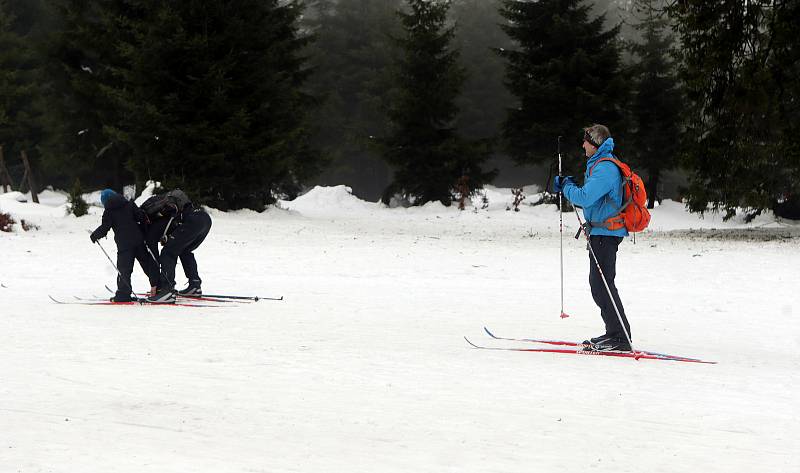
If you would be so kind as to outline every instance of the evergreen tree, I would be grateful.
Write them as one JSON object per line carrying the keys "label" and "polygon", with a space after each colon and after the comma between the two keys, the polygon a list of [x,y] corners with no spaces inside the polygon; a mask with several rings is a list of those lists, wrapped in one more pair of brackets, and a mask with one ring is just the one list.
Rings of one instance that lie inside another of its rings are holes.
{"label": "evergreen tree", "polygon": [[67,187],[77,178],[92,187],[121,188],[135,178],[125,165],[130,156],[130,149],[110,135],[108,127],[120,122],[122,115],[116,104],[102,92],[102,85],[114,82],[112,74],[115,69],[124,65],[123,59],[116,49],[119,31],[108,12],[114,12],[109,1],[103,0],[88,2],[81,0],[49,0],[47,14],[52,17],[49,34],[43,44],[47,82],[46,94],[49,112],[46,118],[46,135],[41,147],[43,164],[47,167],[51,184]]}
{"label": "evergreen tree", "polygon": [[0,143],[3,147],[5,158],[9,163],[10,173],[16,177],[21,177],[22,167],[18,159],[21,151],[26,151],[35,173],[38,173],[38,145],[42,137],[42,114],[43,106],[39,89],[42,77],[41,60],[37,55],[35,47],[37,43],[35,25],[35,19],[38,6],[36,2],[20,2],[0,0]]}
{"label": "evergreen tree", "polygon": [[330,166],[318,180],[325,184],[338,184],[345,182],[352,186],[355,194],[370,199],[378,197],[389,181],[389,169],[374,145],[374,137],[387,135],[389,123],[386,113],[393,95],[392,70],[397,48],[391,37],[400,34],[395,15],[402,0],[379,1],[369,0],[318,0],[311,5],[311,14],[306,22],[313,31],[316,38],[310,49],[310,62],[315,70],[309,81],[309,87],[314,95],[322,97],[323,104],[314,116],[315,131],[313,140],[331,160]]}
{"label": "evergreen tree", "polygon": [[470,191],[480,187],[494,177],[495,172],[484,172],[479,166],[487,159],[490,149],[486,142],[469,142],[459,137],[452,127],[458,112],[455,102],[464,80],[464,70],[458,63],[458,53],[450,48],[455,27],[446,25],[450,1],[407,0],[408,12],[398,12],[405,33],[398,41],[404,53],[399,63],[397,80],[400,93],[389,114],[394,130],[384,142],[384,156],[395,168],[394,180],[381,198],[386,204],[398,192],[418,205],[438,200],[449,207],[453,198],[453,189],[461,175],[468,177],[467,185]]}
{"label": "evergreen tree", "polygon": [[105,124],[104,131],[115,141],[129,147],[131,156],[127,164],[140,180],[153,179],[170,188],[181,187],[196,201],[222,209],[246,207],[261,210],[278,195],[294,196],[303,181],[319,170],[319,156],[309,144],[308,111],[315,101],[301,90],[308,74],[300,52],[309,39],[299,34],[297,21],[303,9],[298,1],[264,0],[219,0],[107,2],[102,2],[97,14],[98,21],[108,32],[112,55],[108,59],[109,77],[101,77],[100,92],[120,113],[119,121]]}
{"label": "evergreen tree", "polygon": [[672,59],[673,48],[673,37],[668,33],[669,21],[665,14],[656,9],[656,0],[638,0],[635,10],[642,18],[634,27],[642,35],[641,43],[631,43],[629,48],[635,59],[630,71],[633,85],[633,95],[630,107],[631,118],[629,122],[631,126],[627,134],[627,158],[631,164],[647,174],[646,186],[649,199],[648,206],[653,209],[655,201],[660,199],[658,192],[659,183],[662,172],[674,168],[677,164],[679,145],[682,129],[684,102],[676,74],[677,66]]}
{"label": "evergreen tree", "polygon": [[493,51],[498,48],[509,49],[513,43],[500,27],[502,20],[498,8],[500,0],[453,0],[451,16],[458,26],[455,32],[454,45],[458,50],[467,74],[462,93],[456,101],[460,111],[456,121],[456,128],[462,135],[477,138],[496,138],[499,134],[508,109],[514,101],[503,81],[504,65],[503,60]]}
{"label": "evergreen tree", "polygon": [[78,217],[88,214],[88,205],[82,196],[83,192],[81,184],[79,179],[75,179],[73,186],[69,194],[68,199],[69,204],[68,208],[68,212]]}
{"label": "evergreen tree", "polygon": [[[513,49],[497,51],[507,62],[506,74],[508,87],[518,101],[518,106],[509,110],[502,132],[509,152],[519,164],[533,164],[551,160],[555,154],[557,136],[564,136],[567,142],[580,133],[582,127],[595,123],[602,123],[609,127],[616,141],[620,142],[624,132],[624,112],[628,86],[624,77],[620,72],[620,48],[617,42],[618,26],[603,32],[604,15],[589,20],[590,5],[582,5],[582,0],[542,0],[535,2],[520,0],[503,0],[501,13],[508,22],[502,27],[517,46]],[[569,173],[581,172],[580,160],[566,160],[565,167]]]}
{"label": "evergreen tree", "polygon": [[797,46],[796,21],[800,12],[800,3],[795,0],[755,1],[726,0],[714,2],[687,0],[672,4],[668,10],[676,23],[681,42],[681,77],[685,84],[690,105],[688,112],[689,119],[683,150],[687,165],[693,170],[688,191],[688,206],[691,211],[724,210],[726,219],[735,216],[739,207],[745,208],[747,218],[752,218],[763,210],[777,207],[780,201],[800,195],[800,147],[797,140],[800,124],[800,50]]}

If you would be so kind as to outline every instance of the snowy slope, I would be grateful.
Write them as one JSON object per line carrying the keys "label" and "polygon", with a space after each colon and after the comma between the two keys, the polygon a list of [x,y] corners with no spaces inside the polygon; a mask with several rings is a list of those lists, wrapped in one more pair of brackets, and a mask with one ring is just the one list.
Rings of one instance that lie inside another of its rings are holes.
{"label": "snowy slope", "polygon": [[[221,308],[61,306],[45,296],[105,295],[104,284],[114,285],[114,271],[87,235],[100,223],[101,208],[82,218],[66,217],[64,193],[44,193],[42,205],[18,202],[20,194],[0,194],[0,210],[40,226],[39,231],[0,233],[3,263],[0,267],[0,347],[0,472],[572,472],[791,472],[800,470],[800,396],[797,392],[800,334],[798,280],[800,228],[764,215],[751,224],[686,214],[681,204],[669,202],[654,210],[652,230],[620,245],[617,280],[638,347],[713,360],[717,365],[527,353],[480,351],[467,347],[462,335],[490,346],[521,345],[490,341],[481,329],[485,324],[500,335],[580,340],[601,333],[602,323],[588,291],[586,245],[571,238],[577,228],[573,214],[564,214],[565,309],[572,317],[560,319],[558,214],[552,207],[523,205],[520,212],[504,211],[512,199],[508,189],[488,189],[489,208],[462,211],[433,204],[420,208],[390,209],[359,200],[342,187],[318,188],[263,213],[210,211],[215,224],[197,254],[206,292],[286,296],[284,300]],[[133,284],[144,289],[148,283],[137,266]],[[101,241],[113,253],[113,239]]]}

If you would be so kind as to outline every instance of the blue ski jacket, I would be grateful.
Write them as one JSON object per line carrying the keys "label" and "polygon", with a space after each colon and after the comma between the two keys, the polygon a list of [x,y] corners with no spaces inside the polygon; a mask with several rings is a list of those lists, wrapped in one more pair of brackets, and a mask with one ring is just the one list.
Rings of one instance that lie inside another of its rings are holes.
{"label": "blue ski jacket", "polygon": [[612,153],[614,146],[613,138],[609,137],[601,145],[597,152],[588,159],[585,174],[584,186],[580,187],[573,183],[567,183],[563,189],[563,195],[572,203],[583,208],[584,219],[592,225],[590,234],[624,237],[629,235],[627,229],[623,228],[611,231],[604,227],[604,223],[607,219],[619,213],[623,199],[623,180],[619,169],[613,162],[605,161],[596,165],[590,176],[590,170],[602,157],[614,157]]}

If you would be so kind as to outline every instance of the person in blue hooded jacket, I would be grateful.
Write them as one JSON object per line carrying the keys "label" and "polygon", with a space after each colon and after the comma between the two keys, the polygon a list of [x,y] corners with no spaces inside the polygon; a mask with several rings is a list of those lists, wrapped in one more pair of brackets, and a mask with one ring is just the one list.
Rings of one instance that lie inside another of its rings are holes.
{"label": "person in blue hooded jacket", "polygon": [[115,242],[117,246],[117,269],[119,273],[117,279],[117,288],[115,296],[111,298],[111,302],[129,302],[133,300],[132,295],[131,276],[134,264],[134,259],[138,260],[143,270],[147,275],[151,285],[151,291],[159,282],[159,267],[151,255],[146,252],[143,229],[146,219],[144,212],[133,202],[129,201],[116,192],[110,189],[106,189],[101,192],[101,202],[105,210],[102,217],[102,223],[91,233],[90,238],[93,243],[106,236],[109,230],[113,229]]}
{"label": "person in blue hooded jacket", "polygon": [[[604,351],[612,350],[631,351],[628,339],[631,335],[630,328],[615,282],[616,270],[616,256],[619,245],[629,232],[623,227],[615,230],[609,230],[605,224],[608,219],[619,214],[624,195],[622,174],[619,169],[613,162],[600,160],[606,157],[613,157],[614,142],[607,127],[596,124],[585,129],[582,144],[587,160],[584,186],[578,186],[571,176],[556,176],[553,187],[556,192],[561,192],[565,198],[575,205],[583,208],[590,245],[597,259],[597,265],[590,252],[590,268],[589,281],[593,298],[601,312],[601,316],[605,324],[605,334],[583,342],[587,348]],[[619,311],[619,318],[609,295],[609,291],[612,295]],[[608,285],[608,290],[603,282],[603,274]],[[602,276],[598,268],[598,264],[602,270]],[[620,317],[624,324],[624,330],[620,321]]]}

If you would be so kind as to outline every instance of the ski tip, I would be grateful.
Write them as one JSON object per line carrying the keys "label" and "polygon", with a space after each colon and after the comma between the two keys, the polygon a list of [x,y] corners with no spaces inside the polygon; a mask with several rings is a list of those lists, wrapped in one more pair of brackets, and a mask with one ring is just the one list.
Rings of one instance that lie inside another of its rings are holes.
{"label": "ski tip", "polygon": [[475,348],[477,348],[479,347],[472,342],[465,336],[464,337],[465,341],[470,345]]}
{"label": "ski tip", "polygon": [[490,337],[495,338],[499,338],[493,334],[488,328],[484,326],[484,330]]}

